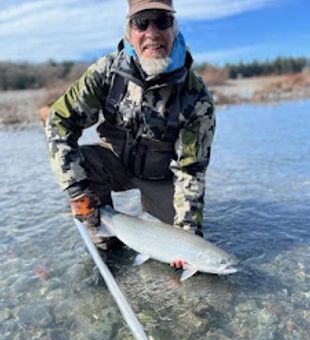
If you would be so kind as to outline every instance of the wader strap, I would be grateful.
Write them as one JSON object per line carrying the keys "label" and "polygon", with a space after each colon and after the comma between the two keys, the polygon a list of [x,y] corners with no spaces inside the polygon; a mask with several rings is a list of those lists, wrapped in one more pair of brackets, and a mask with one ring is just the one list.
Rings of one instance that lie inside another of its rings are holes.
{"label": "wader strap", "polygon": [[111,85],[105,105],[105,114],[109,120],[115,120],[115,114],[119,109],[119,104],[125,92],[126,87],[127,83],[126,79],[120,75],[116,73],[115,72],[113,81]]}
{"label": "wader strap", "polygon": [[[119,109],[119,105],[125,92],[127,84],[127,80],[122,76],[115,72],[114,76],[105,105],[105,116],[111,121],[115,121],[116,113]],[[177,84],[175,90],[175,94],[169,109],[169,114],[166,131],[163,137],[163,141],[175,142],[178,136],[179,130],[180,99],[181,84]],[[138,139],[139,135],[143,133],[140,129],[135,137]]]}
{"label": "wader strap", "polygon": [[164,141],[175,142],[178,136],[179,132],[179,125],[180,103],[180,98],[181,84],[177,84],[176,87],[173,101],[172,102],[169,109],[169,113],[166,131],[163,138]]}

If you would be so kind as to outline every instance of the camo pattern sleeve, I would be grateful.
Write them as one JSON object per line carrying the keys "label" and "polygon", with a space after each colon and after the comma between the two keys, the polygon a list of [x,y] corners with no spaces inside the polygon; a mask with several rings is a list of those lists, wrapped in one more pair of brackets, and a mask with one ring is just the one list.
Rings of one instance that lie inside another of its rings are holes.
{"label": "camo pattern sleeve", "polygon": [[49,155],[51,162],[52,168],[62,189],[65,190],[72,185],[86,179],[86,174],[83,165],[83,160],[78,145],[78,140],[84,129],[93,125],[98,121],[98,115],[106,97],[108,91],[111,65],[114,59],[113,54],[100,59],[89,67],[80,79],[70,86],[63,96],[58,99],[52,106],[49,112],[46,128],[46,132],[48,143]]}
{"label": "camo pattern sleeve", "polygon": [[[205,173],[210,160],[211,147],[215,130],[215,117],[213,100],[207,89],[200,79],[192,74],[192,80],[188,92],[194,94],[187,96],[188,104],[184,113],[187,118],[176,143],[177,160],[171,163],[171,168],[175,175],[174,186],[175,190],[174,195],[174,205],[176,212],[174,220],[175,225],[189,230],[193,228],[195,232],[201,229],[203,222],[203,215],[205,184]],[[195,97],[192,103],[189,102]]]}

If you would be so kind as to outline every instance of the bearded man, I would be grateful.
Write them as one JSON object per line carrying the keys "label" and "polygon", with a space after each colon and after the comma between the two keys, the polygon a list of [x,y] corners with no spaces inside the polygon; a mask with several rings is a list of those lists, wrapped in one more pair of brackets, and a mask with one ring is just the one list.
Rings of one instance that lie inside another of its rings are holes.
{"label": "bearded man", "polygon": [[[214,107],[212,99],[203,81],[191,70],[192,58],[186,47],[184,38],[177,25],[172,0],[128,0],[128,13],[124,38],[119,44],[117,51],[100,59],[88,68],[84,75],[67,90],[65,94],[51,106],[46,123],[46,130],[52,167],[63,190],[69,194],[73,214],[87,224],[93,237],[93,242],[99,247],[105,248],[107,240],[95,236],[96,228],[100,223],[99,206],[111,204],[111,191],[120,192],[136,187],[141,191],[144,210],[158,218],[162,221],[195,233],[202,236],[205,183],[205,174],[210,158],[210,151],[215,128]],[[100,142],[95,145],[80,146],[78,142],[83,130],[97,123]]]}

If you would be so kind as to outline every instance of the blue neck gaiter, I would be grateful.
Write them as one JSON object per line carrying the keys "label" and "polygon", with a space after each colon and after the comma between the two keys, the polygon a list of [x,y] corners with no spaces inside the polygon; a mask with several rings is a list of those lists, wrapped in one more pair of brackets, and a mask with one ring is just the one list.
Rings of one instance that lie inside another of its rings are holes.
{"label": "blue neck gaiter", "polygon": [[[170,64],[165,71],[165,73],[169,73],[174,71],[175,70],[184,66],[186,55],[186,48],[185,41],[184,37],[181,32],[179,32],[174,42],[170,56],[171,60]],[[125,49],[126,54],[130,57],[137,57],[137,55],[133,47],[129,42],[125,41],[124,47]]]}

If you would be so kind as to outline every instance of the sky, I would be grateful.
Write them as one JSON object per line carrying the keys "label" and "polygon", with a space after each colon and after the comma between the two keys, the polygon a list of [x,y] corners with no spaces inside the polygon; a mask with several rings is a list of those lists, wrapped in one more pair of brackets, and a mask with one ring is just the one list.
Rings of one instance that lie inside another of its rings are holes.
{"label": "sky", "polygon": [[[208,62],[215,65],[221,66],[227,63],[249,62],[255,60],[270,60],[280,56],[291,57],[310,57],[310,0],[173,0],[179,25],[196,63]],[[35,62],[44,62],[48,60],[62,61],[66,60],[81,61],[79,60],[92,61],[114,50],[122,37],[127,9],[127,0],[0,0],[0,61]]]}

